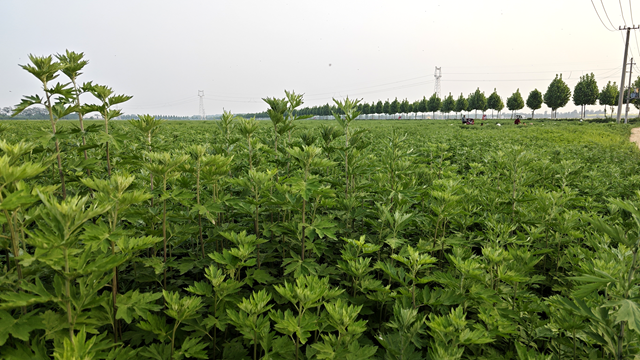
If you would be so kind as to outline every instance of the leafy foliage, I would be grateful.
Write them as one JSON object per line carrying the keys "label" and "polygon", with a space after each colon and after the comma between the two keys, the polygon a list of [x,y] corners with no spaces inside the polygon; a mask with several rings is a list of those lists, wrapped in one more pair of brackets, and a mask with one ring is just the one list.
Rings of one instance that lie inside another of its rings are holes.
{"label": "leafy foliage", "polygon": [[[34,137],[43,124],[24,122],[0,132],[0,321],[0,357],[8,359],[193,359],[580,359],[633,358],[639,356],[640,314],[637,301],[640,210],[638,150],[627,143],[628,125],[539,121],[530,126],[454,127],[447,121],[362,122],[356,118],[365,108],[358,99],[335,100],[334,122],[301,121],[302,95],[287,91],[283,98],[264,98],[270,122],[239,118],[227,111],[219,122],[166,122],[147,115],[134,122],[110,121],[109,136],[94,122],[86,121],[83,130],[70,123],[56,123],[56,132]],[[57,99],[70,98],[51,113],[61,115],[80,91],[92,91],[109,106],[125,100],[94,84],[78,86],[53,85]],[[70,52],[60,56],[65,62],[50,75],[54,60],[35,58],[32,71],[50,81],[64,69],[67,76],[79,76],[82,58]],[[466,98],[446,97],[440,110],[467,111]],[[412,104],[400,102],[398,111],[427,109],[428,99]],[[493,93],[478,110],[502,110]],[[111,174],[107,160],[106,143],[113,144]],[[45,102],[47,93],[26,100]]]}

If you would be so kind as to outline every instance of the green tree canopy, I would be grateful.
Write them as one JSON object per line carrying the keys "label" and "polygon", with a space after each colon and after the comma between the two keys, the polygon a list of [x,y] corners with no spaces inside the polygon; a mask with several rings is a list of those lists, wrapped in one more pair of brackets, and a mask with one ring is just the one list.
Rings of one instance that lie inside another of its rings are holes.
{"label": "green tree canopy", "polygon": [[390,103],[388,99],[384,102],[383,107],[383,113],[388,114],[390,114]]}
{"label": "green tree canopy", "polygon": [[365,103],[362,104],[362,111],[361,109],[362,114],[370,114],[371,112],[371,108],[369,104],[365,102]]}
{"label": "green tree canopy", "polygon": [[554,113],[554,117],[558,116],[557,115],[557,109],[565,106],[568,102],[571,96],[571,91],[567,84],[562,80],[562,74],[556,75],[555,79],[551,82],[543,98],[546,105],[551,108]]}
{"label": "green tree canopy", "polygon": [[573,100],[574,104],[581,107],[581,118],[583,118],[586,105],[595,105],[600,93],[593,73],[591,73],[580,77],[579,81],[576,85],[574,89],[573,96]]}
{"label": "green tree canopy", "polygon": [[[415,100],[411,105],[411,111],[417,115],[417,114],[420,110],[419,111],[421,103],[421,101],[419,100]],[[415,119],[415,116],[414,117]]]}
{"label": "green tree canopy", "polygon": [[615,82],[612,84],[610,80],[605,87],[604,86],[599,95],[599,104],[605,106],[605,118],[606,116],[606,106],[610,106],[611,114],[612,116],[613,110],[613,106],[616,106],[618,104],[619,92],[618,88]]}
{"label": "green tree canopy", "polygon": [[524,106],[524,101],[519,91],[519,89],[518,89],[508,98],[507,99],[507,108],[512,111],[512,119],[513,117],[513,113],[518,110],[522,109]]}
{"label": "green tree canopy", "polygon": [[543,100],[542,93],[536,89],[535,89],[530,92],[530,93],[527,99],[526,104],[528,108],[532,110],[532,120],[534,117],[535,110],[540,109],[543,102]]}
{"label": "green tree canopy", "polygon": [[[638,76],[636,80],[632,83],[632,87],[631,87],[630,91],[634,92],[635,90],[640,89],[640,76]],[[631,99],[631,103],[637,108],[635,109],[640,109],[640,99],[636,98],[637,99]]]}
{"label": "green tree canopy", "polygon": [[418,111],[423,113],[426,112],[427,112],[427,101],[426,97],[423,96],[423,98],[420,102],[419,106]]}
{"label": "green tree canopy", "polygon": [[391,114],[395,114],[399,112],[399,106],[400,104],[397,98],[395,98],[390,104],[390,109],[389,107],[390,113]]}
{"label": "green tree canopy", "polygon": [[459,113],[463,111],[467,111],[468,109],[468,100],[464,97],[465,96],[461,93],[459,97],[456,101],[455,106],[455,112]]}
{"label": "green tree canopy", "polygon": [[427,103],[427,111],[432,112],[432,117],[435,118],[435,112],[440,110],[441,108],[442,102],[440,98],[438,97],[437,93],[434,93],[429,99]]}
{"label": "green tree canopy", "polygon": [[411,105],[406,98],[402,102],[400,102],[399,111],[404,114],[409,113],[411,110]]}
{"label": "green tree canopy", "polygon": [[456,101],[454,99],[450,92],[449,95],[443,100],[441,108],[441,112],[447,114],[455,110]]}
{"label": "green tree canopy", "polygon": [[500,113],[504,108],[505,106],[502,100],[501,98],[498,104],[495,109],[496,111],[497,109],[498,117]]}
{"label": "green tree canopy", "polygon": [[468,109],[471,110],[476,110],[476,115],[475,115],[477,118],[477,110],[480,110],[484,112],[487,108],[487,99],[484,93],[479,90],[479,88],[477,88],[477,89],[474,93],[470,94],[469,98]]}
{"label": "green tree canopy", "polygon": [[378,114],[382,114],[384,112],[382,100],[381,102],[379,99],[375,106],[375,113]]}
{"label": "green tree canopy", "polygon": [[[494,87],[494,91],[487,99],[487,105],[488,109],[490,109],[498,111],[498,112],[504,108],[504,105],[501,98],[500,97],[497,93],[496,89]],[[493,113],[492,116],[493,118]]]}

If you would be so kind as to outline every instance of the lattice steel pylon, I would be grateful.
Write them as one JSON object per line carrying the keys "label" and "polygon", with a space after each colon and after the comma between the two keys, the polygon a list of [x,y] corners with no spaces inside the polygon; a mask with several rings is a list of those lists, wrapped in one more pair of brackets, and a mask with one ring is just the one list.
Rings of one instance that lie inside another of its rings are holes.
{"label": "lattice steel pylon", "polygon": [[437,94],[438,98],[441,98],[441,84],[440,80],[442,76],[441,73],[441,67],[435,67],[434,77],[435,77],[434,93]]}
{"label": "lattice steel pylon", "polygon": [[198,90],[199,102],[199,112],[200,118],[201,120],[205,120],[206,116],[205,114],[204,103],[204,91],[202,90]]}

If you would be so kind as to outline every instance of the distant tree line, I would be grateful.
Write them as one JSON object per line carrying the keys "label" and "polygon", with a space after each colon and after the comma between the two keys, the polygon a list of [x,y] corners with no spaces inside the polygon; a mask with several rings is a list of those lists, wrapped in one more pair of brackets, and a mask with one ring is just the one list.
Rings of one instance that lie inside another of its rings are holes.
{"label": "distant tree line", "polygon": [[[607,105],[610,109],[609,114],[613,114],[613,107],[618,105],[619,90],[615,82],[608,82],[603,88],[599,89],[593,73],[581,77],[574,89],[572,97],[572,91],[562,78],[562,75],[557,75],[552,81],[544,94],[537,89],[533,89],[528,95],[525,101],[519,89],[506,99],[506,108],[511,112],[511,116],[526,106],[531,112],[532,119],[537,111],[544,104],[552,110],[553,117],[557,117],[557,110],[564,107],[572,99],[574,104],[580,107],[580,117],[584,118],[586,111],[586,106],[599,104],[605,106],[605,118],[607,114]],[[395,99],[368,103],[363,101],[358,106],[358,110],[362,115],[381,114],[387,115],[417,113],[431,113],[434,118],[436,111],[447,116],[452,112],[457,114],[465,112],[470,113],[474,110],[476,118],[479,110],[483,115],[488,109],[492,111],[491,117],[498,115],[505,107],[505,103],[495,89],[488,97],[478,88],[474,92],[466,96],[462,92],[457,99],[450,93],[442,99],[435,93],[429,98],[424,97],[411,103],[407,99],[401,100]],[[302,108],[296,112],[300,115],[329,116],[334,113],[342,114],[340,109],[334,105],[328,103],[323,105]],[[238,114],[245,117],[265,118],[269,116],[266,112]],[[632,85],[632,89],[640,89],[640,75]],[[640,99],[631,99],[631,103],[640,110]],[[623,96],[625,100],[627,96],[628,88]]]}

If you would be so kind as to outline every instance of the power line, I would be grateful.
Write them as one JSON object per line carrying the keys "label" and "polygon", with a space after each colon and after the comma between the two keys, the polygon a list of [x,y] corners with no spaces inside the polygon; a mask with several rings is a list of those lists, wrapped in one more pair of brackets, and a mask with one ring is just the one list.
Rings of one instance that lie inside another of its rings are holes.
{"label": "power line", "polygon": [[538,71],[520,72],[489,72],[479,73],[475,72],[453,73],[445,73],[448,75],[480,75],[511,74],[523,74],[546,73],[555,73],[575,71],[577,72],[592,71],[606,70],[619,69],[616,67],[614,68],[610,68],[588,69],[579,69],[557,70]]}
{"label": "power line", "polygon": [[[361,95],[381,92],[385,91],[402,89],[422,86],[434,82],[434,80],[428,80],[422,82],[394,87],[374,90],[368,91],[363,91],[350,94],[350,95],[355,96]],[[317,100],[328,99],[325,97],[316,97],[310,96],[307,100]],[[332,94],[339,94],[345,91],[337,91]],[[338,97],[343,97],[342,95],[338,95]]]}
{"label": "power line", "polygon": [[247,103],[257,103],[261,101],[253,100],[253,98],[248,98],[248,100],[235,100],[223,99],[208,97],[208,96],[204,98],[207,99],[220,102],[222,101],[227,102]]}
{"label": "power line", "polygon": [[625,26],[627,25],[626,22],[626,18],[625,20],[624,13],[622,7],[621,0],[619,0],[619,2],[621,13]]}
{"label": "power line", "polygon": [[[372,88],[377,87],[394,84],[410,81],[428,77],[431,75],[426,75],[424,76],[420,76],[408,79],[385,83],[377,85],[369,86],[365,87],[355,88],[345,90],[341,90],[344,92],[345,91],[350,91],[368,89]],[[308,96],[317,96],[324,95],[335,94],[335,90],[331,92],[319,93],[308,94]]]}
{"label": "power line", "polygon": [[596,8],[594,2],[593,4],[593,0],[591,0],[591,2],[596,13],[603,26],[609,31],[615,31],[606,26],[599,14]]}
{"label": "power line", "polygon": [[[640,54],[640,47],[638,43],[638,37],[636,32],[634,30],[634,37],[636,45],[637,51],[638,49],[638,54]],[[633,18],[633,16],[632,5],[631,0],[629,0],[629,4],[630,14],[632,24],[636,23],[635,22]],[[638,70],[638,68],[636,65],[636,70]]]}
{"label": "power line", "polygon": [[128,108],[139,109],[149,109],[162,108],[180,105],[186,105],[186,104],[195,102],[197,100],[193,97],[191,97],[187,100],[182,100],[167,102],[162,103],[162,105],[153,104],[151,105],[132,105],[134,106],[129,105],[125,106]]}
{"label": "power line", "polygon": [[604,5],[602,0],[600,0],[601,3],[606,16],[608,20],[611,25],[612,28],[615,29],[615,27],[608,16],[608,12],[607,14],[606,9]]}

